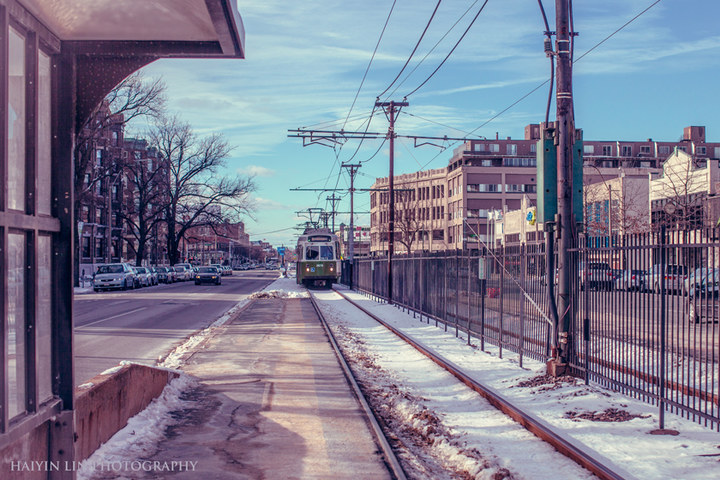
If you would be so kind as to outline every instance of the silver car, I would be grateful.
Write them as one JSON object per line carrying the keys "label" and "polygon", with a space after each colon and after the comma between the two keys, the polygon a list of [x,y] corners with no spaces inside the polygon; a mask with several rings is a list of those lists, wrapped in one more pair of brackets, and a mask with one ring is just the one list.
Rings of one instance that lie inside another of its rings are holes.
{"label": "silver car", "polygon": [[148,287],[152,285],[152,278],[150,273],[146,267],[133,267],[136,273],[137,280],[137,284],[142,287]]}
{"label": "silver car", "polygon": [[126,263],[115,263],[99,266],[95,274],[93,280],[93,289],[97,292],[102,290],[119,289],[125,290],[135,288],[136,282],[135,273],[130,265]]}

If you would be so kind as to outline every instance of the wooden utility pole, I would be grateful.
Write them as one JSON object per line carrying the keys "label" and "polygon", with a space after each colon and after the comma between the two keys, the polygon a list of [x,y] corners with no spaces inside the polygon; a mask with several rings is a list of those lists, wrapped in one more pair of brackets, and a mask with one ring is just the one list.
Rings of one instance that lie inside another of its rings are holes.
{"label": "wooden utility pole", "polygon": [[375,104],[376,107],[383,108],[385,112],[389,122],[388,132],[386,137],[389,141],[389,198],[388,245],[388,269],[387,273],[388,295],[388,303],[392,304],[392,294],[393,290],[392,273],[392,259],[394,252],[394,221],[395,217],[394,200],[394,141],[396,137],[394,126],[396,115],[402,108],[409,105],[407,101],[399,102],[392,101],[388,102],[381,102],[378,100]]}
{"label": "wooden utility pole", "polygon": [[341,197],[337,197],[334,194],[326,199],[330,202],[331,202],[331,211],[332,233],[335,233],[335,217],[337,213],[337,204],[341,199]]}
{"label": "wooden utility pole", "polygon": [[557,80],[556,95],[557,117],[556,125],[557,161],[558,223],[559,270],[558,287],[558,310],[560,315],[557,334],[558,355],[555,361],[557,373],[563,373],[568,363],[571,346],[569,333],[570,323],[574,316],[571,287],[574,261],[571,257],[570,250],[575,244],[575,230],[573,208],[573,146],[575,134],[573,111],[571,37],[574,33],[570,31],[570,21],[569,0],[556,0],[556,72]]}
{"label": "wooden utility pole", "polygon": [[349,227],[350,231],[348,237],[348,259],[351,263],[354,258],[354,194],[355,190],[354,185],[354,179],[357,172],[360,167],[360,164],[343,164],[342,167],[349,169],[350,183],[350,218]]}

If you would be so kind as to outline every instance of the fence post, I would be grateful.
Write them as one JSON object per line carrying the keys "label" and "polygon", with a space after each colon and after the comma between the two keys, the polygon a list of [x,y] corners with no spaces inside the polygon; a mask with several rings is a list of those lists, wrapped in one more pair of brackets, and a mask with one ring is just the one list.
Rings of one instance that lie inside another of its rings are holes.
{"label": "fence post", "polygon": [[467,255],[467,313],[467,332],[467,345],[470,345],[470,336],[471,314],[471,297],[472,299],[471,290],[471,252],[468,248]]}
{"label": "fence post", "polygon": [[456,300],[455,305],[455,313],[454,317],[455,323],[455,334],[457,339],[459,333],[459,309],[460,287],[460,278],[459,274],[460,266],[460,258],[458,250],[456,248],[455,255],[455,293]]}
{"label": "fence post", "polygon": [[[482,255],[483,255],[484,278],[480,279],[479,294],[480,292],[480,331],[481,351],[484,351],[485,323],[485,298],[487,291],[487,278],[489,275],[489,270],[487,262],[487,247],[483,247]],[[478,267],[480,271],[480,263]]]}
{"label": "fence post", "polygon": [[660,430],[664,430],[665,418],[665,408],[666,384],[665,380],[666,374],[666,283],[665,275],[666,265],[666,228],[663,224],[660,231],[660,257],[661,262],[660,279],[660,359],[659,386],[659,426]]}
{"label": "fence post", "polygon": [[498,341],[499,351],[499,358],[502,359],[504,334],[503,330],[504,322],[504,275],[506,263],[506,251],[504,245],[500,245],[501,260],[500,270],[499,301],[499,337]]}
{"label": "fence post", "polygon": [[524,293],[526,289],[525,275],[526,263],[526,247],[525,243],[522,243],[520,249],[520,279],[521,289],[519,293],[520,301],[520,327],[521,331],[520,334],[519,357],[519,365],[521,369],[523,366],[523,356],[525,337],[525,298]]}

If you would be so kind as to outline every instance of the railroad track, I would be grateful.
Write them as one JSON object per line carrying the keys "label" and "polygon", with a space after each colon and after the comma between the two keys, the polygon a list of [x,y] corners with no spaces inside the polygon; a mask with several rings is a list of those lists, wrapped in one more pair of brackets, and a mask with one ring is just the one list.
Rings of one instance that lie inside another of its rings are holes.
{"label": "railroad track", "polygon": [[397,480],[407,480],[407,477],[403,469],[373,411],[358,384],[351,369],[346,360],[321,310],[317,304],[315,297],[311,293],[310,298],[320,320],[339,361],[346,378],[354,393],[360,406],[367,418],[373,434],[379,447],[383,453],[386,464],[392,476]]}
{"label": "railroad track", "polygon": [[[334,292],[413,347],[474,391],[486,399],[489,403],[533,434],[582,467],[588,470],[599,478],[608,480],[631,479],[633,476],[573,439],[561,436],[548,424],[531,413],[525,412],[509,402],[496,392],[475,380],[460,367],[425,347],[354,302],[340,291]],[[348,378],[371,421],[376,438],[381,439],[384,444],[381,448],[387,457],[397,460],[367,401],[360,390],[331,330],[320,309],[312,292],[310,292],[312,301]],[[401,473],[402,469],[398,461],[397,467]],[[393,474],[397,475],[393,469]]]}

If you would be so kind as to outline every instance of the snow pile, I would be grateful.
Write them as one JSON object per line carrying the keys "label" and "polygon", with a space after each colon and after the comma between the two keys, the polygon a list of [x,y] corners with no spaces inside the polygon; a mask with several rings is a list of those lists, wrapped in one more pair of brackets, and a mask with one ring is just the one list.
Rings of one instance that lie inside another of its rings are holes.
{"label": "snow pile", "polygon": [[188,375],[182,374],[177,378],[173,379],[164,389],[160,396],[155,399],[142,411],[128,420],[128,424],[98,449],[87,459],[78,464],[77,475],[78,480],[113,478],[118,478],[119,470],[114,466],[127,466],[128,462],[139,463],[138,459],[148,458],[156,452],[159,444],[165,437],[166,428],[179,422],[179,418],[171,412],[181,410],[185,407],[186,401],[182,399],[183,394],[198,387],[198,382]]}

